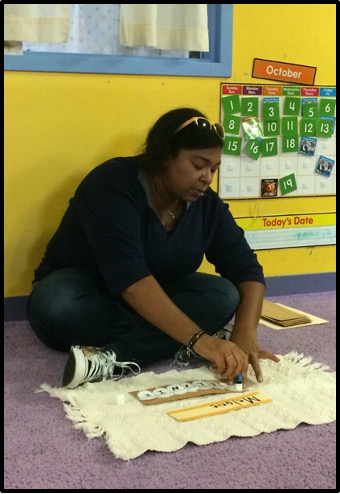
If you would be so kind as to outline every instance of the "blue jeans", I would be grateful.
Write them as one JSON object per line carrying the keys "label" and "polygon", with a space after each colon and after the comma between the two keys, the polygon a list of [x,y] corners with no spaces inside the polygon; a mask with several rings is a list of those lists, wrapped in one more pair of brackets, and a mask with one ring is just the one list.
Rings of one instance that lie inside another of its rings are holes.
{"label": "blue jeans", "polygon": [[[173,357],[182,345],[139,316],[120,296],[112,297],[101,279],[94,276],[83,268],[64,268],[51,273],[34,287],[28,301],[28,319],[38,338],[46,345],[57,350],[68,352],[71,345],[80,345],[100,347],[114,350],[118,361],[133,361],[144,366],[161,359]],[[174,303],[202,329],[212,335],[222,328],[233,316],[240,302],[238,289],[229,281],[218,276],[196,272],[170,283],[163,284],[162,287]]]}

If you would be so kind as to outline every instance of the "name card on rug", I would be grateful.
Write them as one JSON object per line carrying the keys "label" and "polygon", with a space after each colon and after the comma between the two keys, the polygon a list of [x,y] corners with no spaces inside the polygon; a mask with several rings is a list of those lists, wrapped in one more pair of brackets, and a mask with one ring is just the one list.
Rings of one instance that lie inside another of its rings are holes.
{"label": "name card on rug", "polygon": [[167,414],[179,421],[187,421],[209,416],[225,413],[243,408],[261,405],[272,401],[270,398],[257,391],[237,396],[230,399],[212,402],[197,406],[190,407],[169,411],[168,410]]}
{"label": "name card on rug", "polygon": [[188,381],[166,385],[156,388],[150,388],[143,390],[129,392],[130,394],[146,405],[150,405],[189,398],[211,394],[217,394],[235,392],[236,388],[232,385],[227,384],[227,379],[222,379],[220,380],[198,380]]}

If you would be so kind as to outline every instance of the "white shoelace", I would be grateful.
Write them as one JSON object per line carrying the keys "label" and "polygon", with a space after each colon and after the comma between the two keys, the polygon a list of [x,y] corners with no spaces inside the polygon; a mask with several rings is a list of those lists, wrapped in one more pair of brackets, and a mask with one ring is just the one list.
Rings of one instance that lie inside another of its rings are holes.
{"label": "white shoelace", "polygon": [[[117,380],[122,377],[124,373],[124,369],[130,370],[134,375],[140,374],[141,370],[140,366],[134,362],[117,362],[115,353],[113,352],[103,353],[105,352],[99,352],[87,357],[91,363],[91,367],[86,377],[86,381],[91,381],[97,378]],[[116,375],[115,371],[118,367],[120,369],[120,373]],[[133,367],[137,368],[135,371]]]}

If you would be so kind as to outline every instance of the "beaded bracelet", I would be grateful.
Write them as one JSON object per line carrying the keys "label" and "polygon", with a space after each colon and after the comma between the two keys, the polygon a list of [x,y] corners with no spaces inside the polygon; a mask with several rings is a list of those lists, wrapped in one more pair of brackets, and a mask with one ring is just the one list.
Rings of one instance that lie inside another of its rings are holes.
{"label": "beaded bracelet", "polygon": [[206,333],[202,330],[198,330],[192,335],[187,345],[187,350],[191,350],[194,345],[203,334],[205,334]]}

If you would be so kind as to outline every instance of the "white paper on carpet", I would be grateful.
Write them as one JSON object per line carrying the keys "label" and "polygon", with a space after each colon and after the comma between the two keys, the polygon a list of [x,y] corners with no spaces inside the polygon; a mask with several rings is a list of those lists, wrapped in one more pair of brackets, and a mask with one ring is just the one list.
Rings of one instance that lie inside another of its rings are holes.
{"label": "white paper on carpet", "polygon": [[[265,380],[261,383],[257,382],[251,368],[249,372],[247,391],[259,391],[273,400],[263,406],[246,408],[224,414],[183,422],[179,422],[167,415],[168,411],[207,403],[212,400],[211,395],[158,404],[153,406],[145,406],[129,393],[131,391],[164,386],[170,383],[180,383],[196,379],[215,379],[216,375],[206,367],[179,371],[173,370],[159,374],[149,372],[115,381],[104,381],[96,383],[87,383],[75,389],[54,388],[45,383],[41,385],[39,391],[45,391],[52,397],[63,401],[66,415],[74,424],[75,428],[82,430],[88,438],[104,436],[111,452],[118,458],[125,460],[133,459],[148,451],[170,452],[179,450],[189,442],[199,445],[209,444],[226,440],[232,436],[251,437],[265,432],[269,433],[281,429],[293,429],[301,423],[313,425],[331,422],[336,418],[335,402],[336,398],[335,372],[329,372],[326,365],[319,363],[313,363],[311,358],[295,352],[280,356],[280,362],[276,363],[269,360],[261,360]],[[125,395],[124,404],[118,404],[116,397]]]}

